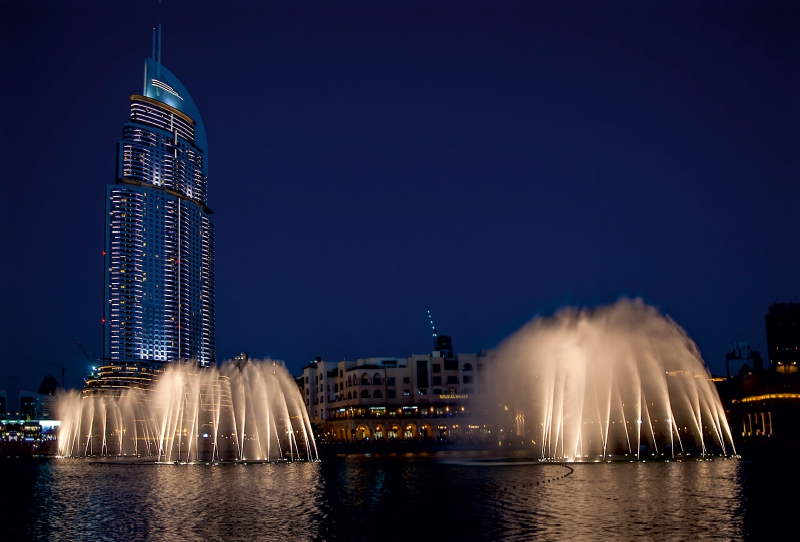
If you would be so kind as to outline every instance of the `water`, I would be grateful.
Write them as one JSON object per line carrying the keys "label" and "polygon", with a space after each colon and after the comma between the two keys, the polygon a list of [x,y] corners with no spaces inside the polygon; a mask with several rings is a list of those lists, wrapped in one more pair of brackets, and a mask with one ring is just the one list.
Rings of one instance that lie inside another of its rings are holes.
{"label": "water", "polygon": [[165,462],[181,461],[258,460],[295,459],[299,457],[315,459],[317,455],[309,417],[295,381],[283,365],[272,359],[239,362],[227,361],[218,368],[199,369],[194,363],[170,363],[147,394],[137,388],[125,389],[118,398],[107,395],[84,396],[80,391],[71,390],[58,396],[57,412],[62,424],[58,439],[59,456],[151,456]]}
{"label": "water", "polygon": [[488,408],[504,405],[499,424],[520,441],[537,445],[543,457],[571,459],[580,458],[603,459],[625,453],[644,457],[659,453],[673,458],[685,454],[735,454],[732,436],[718,394],[696,346],[681,327],[642,300],[623,299],[614,304],[591,310],[563,309],[550,318],[537,317],[501,344],[492,376],[495,393],[487,403]]}
{"label": "water", "polygon": [[4,480],[0,510],[0,538],[7,540],[429,540],[528,540],[535,537],[545,540],[614,540],[761,539],[787,525],[791,518],[791,499],[779,497],[785,487],[787,498],[800,479],[793,463],[722,460],[702,462],[570,464],[574,472],[562,465],[463,466],[447,462],[473,461],[486,455],[477,453],[438,452],[414,455],[337,457],[318,462],[218,466],[97,464],[88,459],[0,460],[0,479]]}
{"label": "water", "polygon": [[[338,456],[318,462],[213,465],[213,459],[274,459],[299,454],[314,458],[315,447],[302,399],[288,372],[267,360],[241,367],[230,364],[200,373],[187,366],[170,367],[148,397],[125,395],[118,401],[74,395],[67,400],[60,444],[62,455],[136,455],[202,462],[194,465],[131,464],[130,460],[71,458],[44,460],[0,459],[0,477],[4,482],[0,537],[30,540],[455,540],[634,540],[739,539],[762,538],[791,518],[789,499],[776,498],[777,488],[794,489],[800,480],[793,462],[751,462],[735,459],[703,461],[544,463],[517,455],[492,462],[488,451]],[[730,454],[734,449],[721,405],[695,345],[678,325],[639,301],[626,300],[594,311],[564,311],[549,319],[537,319],[502,344],[494,374],[492,410],[503,405],[495,419],[499,439],[531,445],[539,456],[575,459],[633,456],[669,458],[707,452]]]}

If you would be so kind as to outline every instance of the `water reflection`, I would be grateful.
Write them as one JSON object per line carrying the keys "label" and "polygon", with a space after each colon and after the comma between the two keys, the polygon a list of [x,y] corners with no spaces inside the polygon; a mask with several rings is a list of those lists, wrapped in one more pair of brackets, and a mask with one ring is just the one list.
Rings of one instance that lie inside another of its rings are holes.
{"label": "water reflection", "polygon": [[53,540],[393,540],[446,538],[460,540],[595,539],[686,539],[690,537],[740,539],[762,528],[751,508],[762,499],[753,488],[753,464],[738,460],[680,463],[572,464],[574,472],[555,464],[496,467],[476,467],[447,464],[443,460],[464,459],[465,455],[436,453],[404,456],[347,456],[314,463],[220,466],[171,466],[96,464],[79,458],[34,462],[0,459],[0,474],[16,492],[5,490],[0,515],[8,539]]}

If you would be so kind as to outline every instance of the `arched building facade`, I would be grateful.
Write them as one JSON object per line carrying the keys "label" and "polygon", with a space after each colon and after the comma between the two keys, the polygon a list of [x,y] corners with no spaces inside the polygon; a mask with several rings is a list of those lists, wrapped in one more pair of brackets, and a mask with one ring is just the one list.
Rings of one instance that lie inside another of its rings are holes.
{"label": "arched building facade", "polygon": [[322,427],[328,439],[337,442],[367,441],[371,442],[412,441],[461,442],[485,438],[488,431],[478,411],[476,398],[485,390],[492,352],[483,351],[476,354],[460,354],[453,358],[441,357],[439,352],[402,358],[371,358],[354,361],[326,362],[319,358],[302,369],[303,373],[297,380],[311,420]]}

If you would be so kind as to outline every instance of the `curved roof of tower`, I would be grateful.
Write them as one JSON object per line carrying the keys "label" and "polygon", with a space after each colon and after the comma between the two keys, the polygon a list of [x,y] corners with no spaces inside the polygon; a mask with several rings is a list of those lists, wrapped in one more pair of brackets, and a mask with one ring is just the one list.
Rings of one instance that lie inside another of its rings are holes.
{"label": "curved roof of tower", "polygon": [[[145,61],[145,75],[143,95],[166,104],[186,114],[195,121],[195,145],[207,154],[207,138],[203,122],[199,111],[190,94],[178,78],[162,65],[151,57]],[[205,166],[207,162],[207,156],[203,161]]]}

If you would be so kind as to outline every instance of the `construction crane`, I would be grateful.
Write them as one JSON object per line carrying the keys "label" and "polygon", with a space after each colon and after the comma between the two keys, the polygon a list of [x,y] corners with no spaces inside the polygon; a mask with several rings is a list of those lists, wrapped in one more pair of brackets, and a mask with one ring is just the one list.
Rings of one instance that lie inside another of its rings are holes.
{"label": "construction crane", "polygon": [[431,326],[432,331],[433,343],[434,350],[436,349],[438,344],[437,341],[437,331],[433,321],[432,315],[430,310],[427,310],[427,314],[429,322]]}
{"label": "construction crane", "polygon": [[438,333],[431,314],[430,310],[427,310],[427,314],[430,325],[431,326],[433,342],[433,350],[439,352],[442,357],[449,358],[453,358],[453,350],[450,336],[444,335],[440,336]]}
{"label": "construction crane", "polygon": [[78,344],[80,348],[87,360],[91,363],[92,363],[92,358],[94,358],[94,356],[93,355],[91,359],[80,341],[78,341]]}
{"label": "construction crane", "polygon": [[68,370],[64,367],[53,363],[48,362],[49,365],[59,368],[61,371],[61,382],[62,388],[65,388],[65,372]]}

